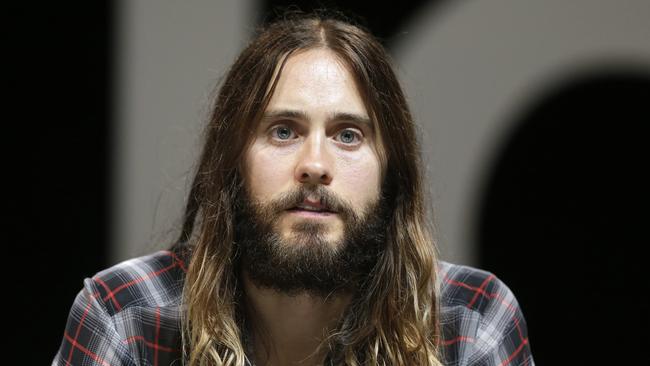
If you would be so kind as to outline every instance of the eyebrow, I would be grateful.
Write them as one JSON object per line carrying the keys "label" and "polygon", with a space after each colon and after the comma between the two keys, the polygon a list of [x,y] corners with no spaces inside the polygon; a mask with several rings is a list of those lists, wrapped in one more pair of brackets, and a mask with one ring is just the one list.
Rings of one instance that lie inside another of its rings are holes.
{"label": "eyebrow", "polygon": [[[333,112],[328,115],[327,120],[330,121],[345,121],[354,122],[365,126],[371,130],[375,129],[370,118],[365,116],[354,113],[342,112]],[[302,110],[281,109],[279,110],[275,110],[267,111],[263,114],[262,119],[265,120],[281,118],[297,119],[308,120],[308,113]]]}

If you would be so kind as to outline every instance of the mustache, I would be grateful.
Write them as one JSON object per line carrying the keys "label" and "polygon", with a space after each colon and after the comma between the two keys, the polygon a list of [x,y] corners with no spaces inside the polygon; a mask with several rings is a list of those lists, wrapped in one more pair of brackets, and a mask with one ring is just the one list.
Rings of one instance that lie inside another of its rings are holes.
{"label": "mustache", "polygon": [[281,196],[271,201],[267,206],[274,212],[279,212],[294,208],[298,205],[303,203],[306,199],[315,197],[320,200],[320,204],[330,211],[347,216],[357,216],[354,211],[351,204],[323,186],[320,185],[313,188],[305,186],[300,186],[285,193],[281,194]]}

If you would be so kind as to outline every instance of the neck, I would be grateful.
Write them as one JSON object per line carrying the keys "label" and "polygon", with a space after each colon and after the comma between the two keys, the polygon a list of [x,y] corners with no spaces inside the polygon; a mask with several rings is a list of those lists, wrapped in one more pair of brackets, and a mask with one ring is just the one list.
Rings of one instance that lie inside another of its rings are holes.
{"label": "neck", "polygon": [[270,289],[257,287],[244,272],[242,276],[247,305],[246,314],[252,325],[252,343],[256,364],[271,365],[299,365],[303,366],[320,364],[324,361],[326,350],[319,350],[319,346],[331,330],[335,328],[351,299],[351,294],[332,295],[326,299],[305,293],[291,296]]}

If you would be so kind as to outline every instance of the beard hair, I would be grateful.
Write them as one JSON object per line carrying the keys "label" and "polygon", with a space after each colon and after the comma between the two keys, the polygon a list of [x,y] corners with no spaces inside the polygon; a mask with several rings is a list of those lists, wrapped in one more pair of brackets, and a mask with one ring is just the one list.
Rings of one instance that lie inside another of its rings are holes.
{"label": "beard hair", "polygon": [[[351,205],[323,187],[318,186],[310,190],[305,185],[300,187],[267,204],[252,202],[246,190],[238,197],[235,207],[235,240],[241,267],[256,286],[269,289],[292,296],[304,293],[327,299],[332,294],[356,291],[369,276],[385,246],[385,235],[389,217],[386,197],[382,194],[373,202],[367,205],[360,215],[355,212]],[[292,236],[288,239],[283,239],[277,230],[277,224],[286,210],[295,206],[314,194],[343,220],[344,225],[341,239],[329,243],[324,237],[326,225],[312,220],[304,220],[292,225]]]}

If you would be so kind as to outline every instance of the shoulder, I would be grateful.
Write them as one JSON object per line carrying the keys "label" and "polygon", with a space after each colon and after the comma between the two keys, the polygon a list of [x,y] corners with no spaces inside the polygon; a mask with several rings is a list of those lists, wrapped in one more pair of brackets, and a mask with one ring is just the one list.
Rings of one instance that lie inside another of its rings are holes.
{"label": "shoulder", "polygon": [[132,365],[149,364],[172,364],[181,358],[181,337],[179,327],[179,312],[186,267],[184,261],[174,252],[164,250],[147,255],[127,260],[99,272],[93,276],[85,279],[83,288],[78,294],[69,313],[62,342],[52,365],[87,364],[91,358],[98,364]]}
{"label": "shoulder", "polygon": [[515,301],[514,295],[505,283],[498,278],[495,274],[488,271],[468,266],[439,261],[440,300],[442,306],[463,306],[483,314],[487,311],[489,307],[495,303],[504,303]]}
{"label": "shoulder", "polygon": [[101,271],[85,281],[85,287],[92,287],[97,299],[102,303],[110,315],[114,315],[129,307],[138,306],[148,306],[157,307],[175,305],[179,303],[183,285],[186,268],[185,260],[170,250],[162,250],[154,253],[124,261]]}
{"label": "shoulder", "polygon": [[514,361],[510,364],[523,365],[533,365],[525,319],[513,292],[494,273],[473,267],[440,261],[438,275],[439,284],[440,317],[443,334],[443,344],[447,360],[451,364],[463,364],[470,361],[490,365],[497,365],[507,360]]}

